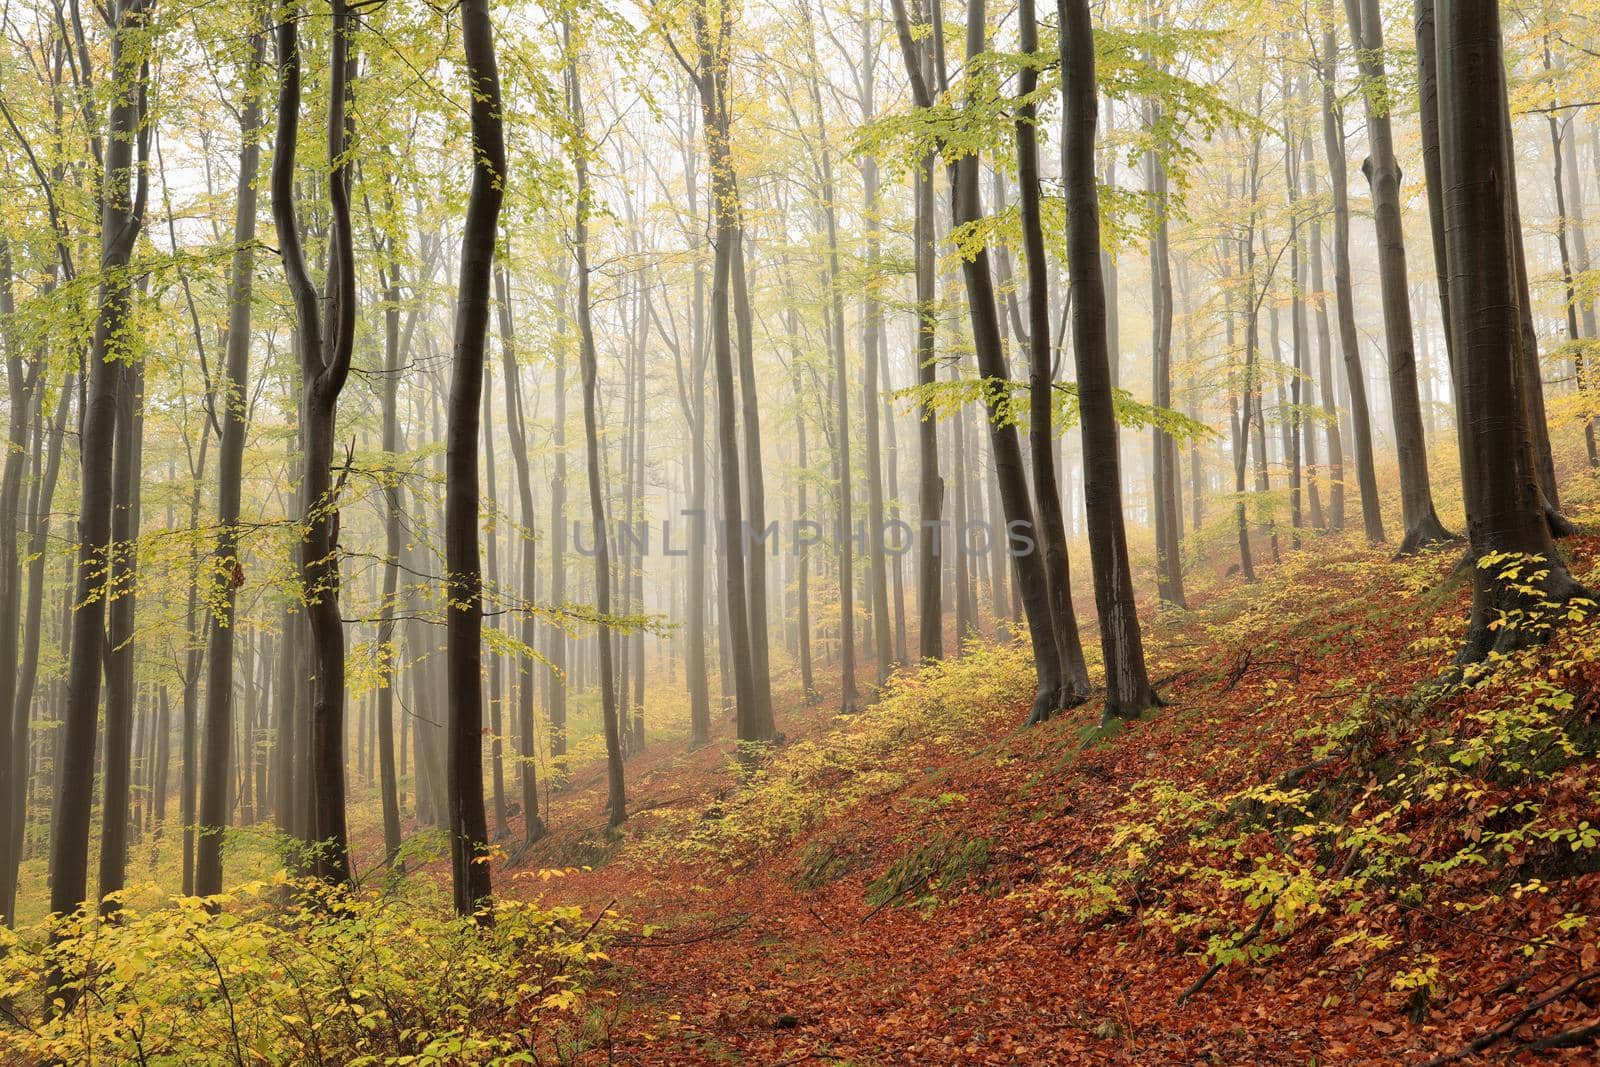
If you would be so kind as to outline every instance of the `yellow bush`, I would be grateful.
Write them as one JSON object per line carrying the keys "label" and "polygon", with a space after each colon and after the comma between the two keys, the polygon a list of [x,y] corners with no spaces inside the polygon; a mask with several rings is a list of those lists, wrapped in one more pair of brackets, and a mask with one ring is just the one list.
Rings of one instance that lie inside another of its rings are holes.
{"label": "yellow bush", "polygon": [[[602,933],[576,910],[502,900],[493,909],[493,925],[482,927],[448,913],[437,901],[367,890],[345,893],[282,874],[211,898],[181,897],[151,911],[121,910],[113,922],[81,915],[14,934],[0,930],[0,1061],[167,1064],[397,1064],[534,1062],[534,1051],[556,1025],[555,1013],[574,1007],[584,975],[601,959]],[[59,991],[45,1002],[50,973],[60,974]]]}

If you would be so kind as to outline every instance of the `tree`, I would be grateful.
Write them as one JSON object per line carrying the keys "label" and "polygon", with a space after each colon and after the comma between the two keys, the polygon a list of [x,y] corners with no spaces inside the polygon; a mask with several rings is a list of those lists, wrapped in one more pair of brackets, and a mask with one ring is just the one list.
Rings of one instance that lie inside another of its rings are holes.
{"label": "tree", "polygon": [[840,620],[840,711],[847,714],[859,710],[855,670],[855,650],[852,470],[849,394],[850,390],[841,286],[838,229],[832,156],[827,137],[809,7],[803,7],[806,30],[807,55],[812,73],[809,82],[817,146],[817,174],[825,223],[827,253],[824,268],[828,297],[829,344],[833,356],[836,525],[834,538],[838,557],[838,581]]}
{"label": "tree", "polygon": [[204,747],[204,765],[214,770],[204,778],[199,807],[200,825],[206,828],[198,840],[195,893],[208,896],[222,891],[222,829],[228,821],[226,774],[214,772],[228,767],[232,741],[234,656],[236,595],[244,572],[239,557],[242,468],[248,422],[249,362],[257,216],[256,181],[260,163],[259,133],[263,124],[262,96],[256,83],[264,60],[265,31],[253,33],[240,126],[241,135],[225,365],[217,385],[221,404],[218,488],[218,537],[213,556],[213,617],[208,636]]}
{"label": "tree", "polygon": [[[1152,350],[1152,403],[1159,408],[1172,408],[1173,300],[1170,258],[1170,203],[1167,171],[1160,146],[1152,146],[1146,153],[1146,180],[1156,214],[1155,230],[1150,239],[1151,299],[1154,312],[1154,332]],[[1177,497],[1180,480],[1177,445],[1171,433],[1158,424],[1152,428],[1152,461],[1158,597],[1162,602],[1186,608],[1181,543],[1179,531],[1181,509]],[[1158,128],[1161,103],[1153,97],[1148,104],[1149,126]]]}
{"label": "tree", "polygon": [[[514,321],[509,278],[503,268],[495,274],[508,433],[516,474],[522,524],[521,591],[524,601],[533,601],[536,572],[536,547],[533,534],[535,518],[518,363],[516,359]],[[524,838],[528,843],[540,839],[547,831],[538,806],[533,651],[536,634],[534,614],[524,607],[520,635],[527,651],[518,656],[518,762],[524,820]],[[552,487],[552,557],[551,600],[558,608],[564,595],[565,574],[564,559],[556,551],[564,547],[565,495],[565,349],[558,336],[556,387],[556,467]],[[565,751],[565,632],[552,625],[547,650],[551,670],[558,674],[550,688],[549,714],[552,752],[558,756]],[[565,323],[564,306],[558,314]]]}
{"label": "tree", "polygon": [[[599,445],[596,391],[598,362],[590,303],[589,214],[592,209],[588,180],[588,155],[591,149],[587,142],[577,49],[572,38],[571,19],[563,20],[569,114],[573,125],[572,161],[575,174],[576,210],[573,235],[577,289],[577,305],[590,508],[595,544],[594,559],[595,607],[599,617],[597,649],[603,725],[608,765],[608,824],[613,830],[627,820],[627,813],[611,623],[611,581],[605,501],[601,485],[602,454]],[[724,444],[732,437],[731,411],[729,417]],[[724,288],[723,317],[726,323],[726,292]],[[731,409],[731,392],[723,398]]]}
{"label": "tree", "polygon": [[[288,4],[278,26],[279,96],[277,110],[277,139],[271,173],[271,195],[279,248],[295,307],[302,394],[301,416],[304,445],[301,496],[300,578],[309,628],[309,648],[314,677],[309,725],[309,833],[316,874],[332,882],[347,882],[350,877],[344,783],[345,637],[339,606],[339,484],[333,478],[335,422],[339,398],[349,374],[354,343],[356,291],[347,148],[353,122],[348,106],[358,65],[348,0],[332,0],[327,129],[329,252],[325,292],[319,295],[307,268],[296,207],[294,166],[300,120],[302,61],[298,32],[300,5]],[[208,765],[207,773],[223,773]]]}
{"label": "tree", "polygon": [[1054,357],[1050,317],[1049,270],[1045,248],[1037,127],[1038,113],[1033,97],[1037,90],[1039,53],[1038,31],[1033,0],[1018,0],[1019,46],[1030,58],[1019,74],[1017,117],[1015,127],[1021,228],[1026,261],[1027,287],[1026,346],[1029,356],[1029,441],[1043,570],[1058,658],[1062,672],[1061,706],[1072,706],[1088,698],[1089,687],[1071,593],[1069,556],[1055,461],[1053,413],[1055,404]]}
{"label": "tree", "polygon": [[1353,448],[1366,537],[1371,544],[1385,541],[1377,493],[1377,485],[1365,381],[1361,366],[1353,302],[1349,248],[1350,218],[1342,109],[1338,106],[1336,93],[1337,41],[1332,15],[1332,0],[1321,0],[1322,44],[1319,66],[1322,95],[1323,131],[1333,204],[1333,249],[1337,326],[1349,393]]}
{"label": "tree", "polygon": [[[20,354],[21,340],[12,326],[16,315],[13,262],[9,241],[0,238],[0,319],[3,323],[6,371],[11,413],[6,453],[0,484],[0,678],[13,678],[18,672],[18,631],[16,625],[21,599],[21,568],[17,553],[19,504],[28,452],[29,426],[44,361],[30,361],[26,368]],[[27,737],[25,725],[19,730],[15,722],[27,723],[29,704],[18,700],[17,689],[7,682],[0,684],[0,796],[6,803],[6,817],[0,820],[0,918],[9,927],[14,920],[17,857],[13,825],[23,822],[25,811],[12,800],[18,795],[15,783],[26,774],[26,757],[19,758],[19,740]]]}
{"label": "tree", "polygon": [[1473,597],[1469,630],[1457,660],[1465,665],[1538,639],[1545,631],[1540,622],[1551,609],[1580,599],[1592,605],[1594,597],[1574,580],[1554,548],[1538,486],[1522,373],[1518,365],[1520,318],[1513,243],[1515,191],[1510,141],[1502,117],[1506,107],[1506,82],[1497,6],[1487,0],[1437,0],[1436,43],[1443,212],[1451,323],[1456,349],[1455,395],[1462,429],[1462,463],[1473,571]]}
{"label": "tree", "polygon": [[737,189],[730,148],[730,126],[727,81],[731,40],[731,13],[727,4],[716,6],[717,26],[712,28],[709,4],[703,0],[691,12],[696,57],[692,64],[667,40],[698,90],[711,188],[711,208],[714,220],[714,260],[710,304],[710,341],[717,396],[717,420],[722,530],[720,545],[723,561],[722,585],[733,679],[738,739],[744,741],[770,741],[758,703],[746,576],[747,534],[741,492],[732,342],[730,337],[729,294],[738,244]]}
{"label": "tree", "polygon": [[1404,535],[1397,551],[1406,555],[1430,544],[1453,538],[1437,517],[1432,500],[1426,454],[1426,441],[1419,401],[1400,202],[1400,170],[1393,148],[1388,107],[1381,17],[1378,0],[1344,0],[1362,78],[1369,134],[1369,156],[1362,168],[1371,187],[1388,358],[1391,408],[1393,413],[1400,475]]}
{"label": "tree", "polygon": [[1095,172],[1094,143],[1098,109],[1093,32],[1087,0],[1058,0],[1063,98],[1063,169],[1068,215],[1068,267],[1072,281],[1073,333],[1085,468],[1084,489],[1092,566],[1107,684],[1106,719],[1135,717],[1160,703],[1147,676],[1123,525],[1117,429],[1112,403],[1105,317],[1105,295],[1101,278],[1098,191]]}
{"label": "tree", "polygon": [[90,349],[80,432],[82,463],[75,595],[68,674],[68,696],[59,751],[77,770],[62,775],[51,832],[51,911],[63,915],[72,913],[86,901],[89,832],[94,778],[89,770],[94,756],[109,583],[113,458],[119,412],[118,394],[133,342],[127,330],[134,285],[127,269],[143,222],[147,200],[146,141],[141,135],[147,119],[149,0],[127,0],[110,8],[111,52],[110,56],[111,102],[107,110],[100,196],[101,238],[98,307]]}
{"label": "tree", "polygon": [[447,665],[449,708],[447,772],[454,899],[457,912],[488,923],[492,913],[485,908],[491,889],[487,850],[488,835],[483,790],[482,573],[479,540],[479,442],[486,343],[497,230],[506,173],[506,154],[501,113],[501,90],[488,0],[463,0],[460,8],[470,113],[473,173],[463,232],[450,394],[446,470]]}

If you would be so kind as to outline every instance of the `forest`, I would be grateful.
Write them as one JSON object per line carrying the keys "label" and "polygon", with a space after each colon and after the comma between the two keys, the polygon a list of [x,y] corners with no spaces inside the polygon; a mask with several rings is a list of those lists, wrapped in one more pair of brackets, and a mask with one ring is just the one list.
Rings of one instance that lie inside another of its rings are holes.
{"label": "forest", "polygon": [[0,1064],[1263,1064],[1593,1062],[1600,1056],[1600,296],[1586,216],[1600,214],[1600,6],[1581,0],[641,0],[5,0],[0,5],[0,417]]}

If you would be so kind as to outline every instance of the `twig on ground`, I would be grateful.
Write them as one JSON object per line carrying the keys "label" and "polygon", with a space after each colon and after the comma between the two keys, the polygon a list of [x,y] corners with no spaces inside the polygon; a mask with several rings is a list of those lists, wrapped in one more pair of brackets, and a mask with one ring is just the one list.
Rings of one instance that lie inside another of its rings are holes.
{"label": "twig on ground", "polygon": [[717,925],[705,931],[687,937],[669,937],[620,935],[613,939],[613,943],[621,947],[630,948],[649,948],[674,947],[697,943],[728,935],[746,925],[751,920],[751,914],[746,913],[731,921]]}
{"label": "twig on ground", "polygon": [[1588,982],[1600,977],[1600,969],[1577,974],[1572,979],[1541,996],[1516,1013],[1504,1024],[1483,1034],[1467,1045],[1457,1050],[1426,1062],[1422,1067],[1438,1067],[1472,1056],[1512,1034],[1530,1018],[1549,1004],[1568,995]]}
{"label": "twig on ground", "polygon": [[[1263,907],[1249,930],[1238,939],[1231,947],[1235,950],[1245,947],[1253,941],[1261,932],[1267,917],[1271,913],[1280,894],[1275,894]],[[1208,970],[1177,998],[1175,1005],[1180,1006],[1205,986],[1225,965],[1221,960],[1212,964]]]}

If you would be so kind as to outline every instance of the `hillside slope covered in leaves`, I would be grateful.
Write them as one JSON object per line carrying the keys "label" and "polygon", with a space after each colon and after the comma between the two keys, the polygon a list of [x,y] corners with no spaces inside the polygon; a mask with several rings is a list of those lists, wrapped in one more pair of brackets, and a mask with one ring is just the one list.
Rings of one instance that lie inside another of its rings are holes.
{"label": "hillside slope covered in leaves", "polygon": [[[1570,1048],[1578,1060],[1592,1055],[1600,1000],[1600,718],[1600,624],[1585,621],[1454,686],[1441,684],[1463,624],[1467,586],[1451,550],[1400,563],[1348,543],[1293,555],[1260,586],[1223,588],[1191,615],[1168,614],[1154,630],[1151,662],[1169,706],[1107,734],[1091,705],[1035,730],[1015,728],[1031,694],[1030,670],[1016,646],[974,645],[964,657],[899,677],[878,705],[851,719],[811,712],[800,739],[746,773],[728,751],[654,750],[637,772],[639,812],[614,855],[593,830],[555,835],[537,862],[594,866],[544,885],[563,901],[610,907],[633,925],[611,948],[612,971],[588,997],[583,1041],[596,1061],[663,1063],[1393,1062]],[[1569,541],[1573,568],[1594,582],[1600,539]],[[564,804],[594,810],[581,779]]]}

